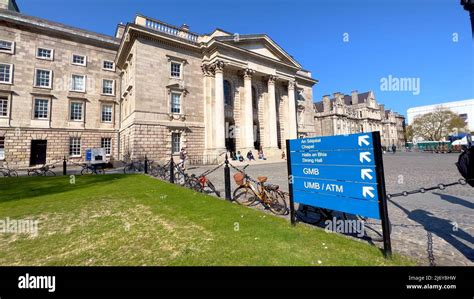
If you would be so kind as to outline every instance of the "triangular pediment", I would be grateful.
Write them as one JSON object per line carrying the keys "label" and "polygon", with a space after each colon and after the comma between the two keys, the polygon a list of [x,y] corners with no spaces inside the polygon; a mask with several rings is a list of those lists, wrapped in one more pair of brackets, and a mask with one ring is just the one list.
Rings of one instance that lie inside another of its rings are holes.
{"label": "triangular pediment", "polygon": [[301,69],[301,65],[292,57],[271,39],[265,35],[239,35],[235,34],[237,35],[222,37],[218,37],[219,40],[233,45],[234,46],[244,49],[269,58],[285,63],[290,64]]}

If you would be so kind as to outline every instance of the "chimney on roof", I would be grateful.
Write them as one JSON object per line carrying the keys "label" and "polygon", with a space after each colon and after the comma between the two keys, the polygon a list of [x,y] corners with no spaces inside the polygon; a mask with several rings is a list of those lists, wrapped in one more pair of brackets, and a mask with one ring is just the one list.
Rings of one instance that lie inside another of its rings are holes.
{"label": "chimney on roof", "polygon": [[357,105],[358,103],[358,92],[359,91],[355,90],[353,91],[352,92],[352,105]]}
{"label": "chimney on roof", "polygon": [[17,12],[19,12],[19,9],[17,5],[15,0],[0,0],[0,9],[5,9]]}
{"label": "chimney on roof", "polygon": [[343,97],[344,99],[344,95],[340,92],[336,92],[334,93],[333,94],[334,98],[336,102],[336,103],[340,104],[344,102]]}
{"label": "chimney on roof", "polygon": [[189,32],[190,27],[186,24],[183,24],[180,28],[182,31]]}
{"label": "chimney on roof", "polygon": [[329,112],[331,109],[330,96],[328,95],[324,95],[323,98],[323,111],[325,112]]}
{"label": "chimney on roof", "polygon": [[116,38],[121,39],[123,37],[125,30],[126,26],[122,24],[122,22],[118,25],[117,26],[115,36]]}

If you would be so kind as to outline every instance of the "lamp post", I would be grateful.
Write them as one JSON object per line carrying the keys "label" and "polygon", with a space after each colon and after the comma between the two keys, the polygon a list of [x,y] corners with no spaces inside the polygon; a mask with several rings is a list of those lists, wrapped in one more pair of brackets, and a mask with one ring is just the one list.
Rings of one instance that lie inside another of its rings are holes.
{"label": "lamp post", "polygon": [[462,6],[463,6],[465,10],[469,11],[470,15],[471,23],[471,31],[474,38],[474,0],[461,0],[460,2]]}

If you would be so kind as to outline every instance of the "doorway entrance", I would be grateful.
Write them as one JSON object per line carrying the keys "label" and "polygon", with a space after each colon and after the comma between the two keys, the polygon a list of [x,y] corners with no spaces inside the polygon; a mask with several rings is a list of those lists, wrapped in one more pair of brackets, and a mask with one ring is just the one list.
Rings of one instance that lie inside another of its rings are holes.
{"label": "doorway entrance", "polygon": [[47,140],[32,140],[31,143],[31,151],[30,162],[30,166],[42,165],[46,164],[46,162]]}

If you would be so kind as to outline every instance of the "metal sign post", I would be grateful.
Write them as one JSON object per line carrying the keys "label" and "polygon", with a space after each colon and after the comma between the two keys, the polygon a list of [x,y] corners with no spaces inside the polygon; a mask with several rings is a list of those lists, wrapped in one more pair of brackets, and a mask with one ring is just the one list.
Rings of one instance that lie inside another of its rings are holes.
{"label": "metal sign post", "polygon": [[390,224],[388,215],[387,200],[385,181],[384,172],[383,161],[383,157],[380,134],[379,132],[373,132],[372,135],[374,147],[375,160],[377,181],[378,182],[377,189],[379,200],[379,205],[382,227],[384,248],[384,252],[386,257],[391,257],[392,253],[391,245],[390,232]]}
{"label": "metal sign post", "polygon": [[291,223],[293,226],[296,225],[296,217],[294,205],[293,194],[293,184],[292,169],[291,165],[290,144],[290,140],[286,140],[286,147],[287,167],[288,175],[289,187],[289,191],[290,217]]}
{"label": "metal sign post", "polygon": [[318,137],[290,140],[286,140],[287,150],[287,160],[289,180],[291,224],[296,224],[294,203],[343,212],[381,220],[383,233],[385,256],[391,256],[390,231],[390,225],[388,216],[381,142],[379,131],[371,133]]}

